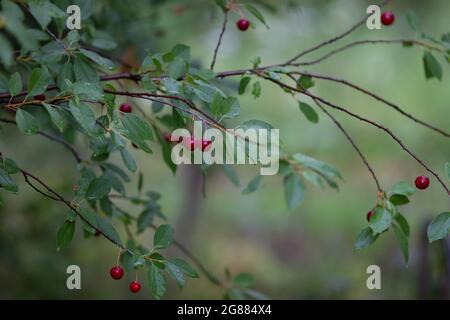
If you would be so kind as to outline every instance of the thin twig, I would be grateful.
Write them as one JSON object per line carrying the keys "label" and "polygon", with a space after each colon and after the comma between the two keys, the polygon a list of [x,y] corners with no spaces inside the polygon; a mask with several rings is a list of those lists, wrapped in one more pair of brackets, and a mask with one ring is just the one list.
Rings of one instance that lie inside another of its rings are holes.
{"label": "thin twig", "polygon": [[[308,54],[328,45],[333,43],[345,37],[350,34],[361,26],[365,24],[366,20],[369,15],[366,15],[365,17],[354,25],[344,32],[336,36],[317,45],[303,51],[298,54],[281,65],[285,66],[290,65],[291,65],[300,58],[307,54]],[[382,7],[386,5],[390,0],[385,0],[378,6]]]}
{"label": "thin twig", "polygon": [[[71,152],[78,163],[82,162],[83,160],[73,146],[64,140],[60,138],[41,131],[38,131],[36,134],[43,136],[50,140],[58,143],[63,145],[65,147]],[[14,120],[4,118],[0,118],[0,122],[17,125],[16,121]]]}
{"label": "thin twig", "polygon": [[431,174],[435,177],[445,190],[450,197],[450,190],[438,174],[434,171],[422,160],[408,148],[406,146],[391,130],[380,124],[376,122],[369,119],[365,118],[346,109],[330,102],[324,99],[309,92],[303,91],[277,80],[264,76],[261,77],[272,82],[283,88],[297,92],[310,97],[310,98],[315,99],[332,108],[338,110],[347,114],[361,121],[369,124],[376,127],[381,130],[385,132],[395,141],[400,145],[402,149],[406,152],[422,166]]}
{"label": "thin twig", "polygon": [[434,46],[428,44],[424,42],[416,40],[401,40],[403,39],[386,40],[380,39],[382,40],[363,40],[355,41],[336,49],[331,51],[324,55],[316,59],[310,61],[304,62],[293,62],[288,65],[293,66],[308,66],[320,63],[334,55],[341,52],[359,45],[372,44],[410,44],[423,47],[433,51],[443,52],[446,51],[441,48]]}
{"label": "thin twig", "polygon": [[450,137],[450,133],[446,132],[445,131],[425,122],[406,112],[397,105],[366,89],[346,80],[340,78],[336,78],[331,76],[323,75],[315,73],[298,71],[294,71],[289,74],[296,74],[308,76],[315,78],[334,82],[342,84],[352,88],[365,94],[387,105],[394,109],[401,114],[417,123],[418,123],[424,126],[441,134],[446,137]]}
{"label": "thin twig", "polygon": [[217,44],[215,48],[212,61],[210,67],[211,70],[213,70],[215,65],[218,52],[219,48],[221,44],[222,38],[226,30],[226,28],[228,17],[228,10],[225,10],[224,15],[224,19],[222,27],[218,40]]}

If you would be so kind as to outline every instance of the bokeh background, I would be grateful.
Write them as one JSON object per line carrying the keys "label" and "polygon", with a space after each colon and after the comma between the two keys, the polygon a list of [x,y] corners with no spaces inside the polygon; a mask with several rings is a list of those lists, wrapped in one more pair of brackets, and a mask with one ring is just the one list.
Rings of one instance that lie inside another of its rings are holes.
{"label": "bokeh background", "polygon": [[[201,176],[194,167],[182,167],[174,176],[161,160],[161,154],[149,155],[133,150],[145,178],[144,189],[161,191],[163,212],[174,224],[177,237],[199,257],[207,267],[222,277],[226,266],[234,274],[245,271],[254,275],[257,289],[274,299],[390,299],[447,298],[449,275],[444,276],[449,257],[445,257],[442,243],[426,244],[424,226],[432,217],[449,208],[448,197],[433,178],[427,191],[417,193],[402,211],[411,223],[410,264],[405,267],[392,231],[382,236],[374,246],[361,252],[353,252],[354,240],[359,230],[366,225],[365,216],[376,199],[376,189],[368,172],[354,151],[334,125],[322,114],[318,125],[310,124],[298,109],[297,102],[270,83],[263,83],[262,96],[256,100],[249,94],[240,97],[242,109],[241,116],[227,125],[231,126],[250,119],[265,120],[278,129],[288,151],[304,153],[332,164],[340,170],[345,179],[338,191],[308,186],[306,199],[299,209],[290,212],[286,207],[280,177],[264,177],[263,186],[257,193],[243,196],[220,170],[210,172],[205,181],[207,188],[206,197],[200,193]],[[84,240],[79,229],[72,245],[63,252],[56,252],[55,235],[66,214],[66,208],[41,197],[21,182],[21,192],[17,196],[2,194],[5,204],[0,210],[0,298],[117,299],[150,298],[147,289],[137,296],[128,293],[127,281],[111,281],[108,269],[115,263],[116,249],[102,238]],[[212,1],[92,1],[92,12],[99,24],[121,44],[113,53],[133,63],[141,60],[147,47],[153,52],[168,51],[176,42],[188,45],[197,64],[208,67],[222,22],[221,13]],[[265,1],[269,6],[259,6],[270,26],[269,30],[254,19],[256,29],[242,33],[234,25],[240,16],[231,14],[216,66],[217,71],[251,66],[251,60],[260,55],[263,65],[284,61],[303,49],[314,45],[343,31],[362,17],[368,5],[375,1],[345,0],[303,1]],[[450,67],[443,60],[444,80],[425,80],[422,62],[423,49],[404,48],[400,45],[359,46],[335,56],[319,65],[304,69],[347,78],[401,106],[407,111],[448,131],[450,123]],[[374,100],[340,85],[317,80],[314,92],[355,112],[377,120],[393,130],[415,152],[440,174],[444,176],[444,163],[450,160],[449,143],[445,138],[412,122]],[[37,172],[52,186],[69,194],[77,175],[73,159],[64,149],[38,137],[25,137],[10,127],[4,126],[0,145],[2,150],[31,172]],[[340,114],[334,113],[353,136],[373,166],[385,188],[400,180],[410,181],[425,171],[383,132]],[[363,27],[339,44],[358,39],[408,39],[416,37],[407,24],[405,17],[408,10],[414,9],[421,19],[423,31],[438,37],[449,30],[450,1],[444,0],[426,1],[394,1],[390,6],[398,18],[393,26],[371,31]],[[220,299],[224,292],[203,278],[189,281],[181,292],[171,281],[166,298]],[[66,266],[76,264],[82,268],[82,290],[66,290]],[[366,289],[366,267],[372,264],[380,265],[382,273],[382,291]],[[257,167],[238,166],[242,187],[257,173]],[[151,243],[152,233],[148,231],[140,238],[145,243]],[[308,60],[327,52],[335,45],[308,56]],[[85,141],[76,141],[82,153],[87,155]],[[56,1],[63,7],[68,2]],[[132,101],[147,106],[144,101]],[[131,181],[131,191],[137,181]]]}

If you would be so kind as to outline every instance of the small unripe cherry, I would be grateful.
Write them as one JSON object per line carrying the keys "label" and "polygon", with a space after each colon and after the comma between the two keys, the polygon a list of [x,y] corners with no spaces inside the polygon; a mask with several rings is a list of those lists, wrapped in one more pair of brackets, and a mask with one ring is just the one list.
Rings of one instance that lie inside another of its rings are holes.
{"label": "small unripe cherry", "polygon": [[415,180],[415,184],[418,189],[423,190],[429,187],[430,181],[428,177],[424,176],[418,176]]}
{"label": "small unripe cherry", "polygon": [[374,212],[373,210],[372,210],[368,212],[366,216],[367,221],[370,222],[371,217],[373,216]]}
{"label": "small unripe cherry", "polygon": [[122,267],[118,266],[115,266],[111,268],[110,273],[111,277],[115,280],[120,280],[124,275],[124,269]]}
{"label": "small unripe cherry", "polygon": [[131,282],[129,286],[129,290],[133,293],[138,293],[141,289],[141,285],[138,281],[134,281],[132,282]]}
{"label": "small unripe cherry", "polygon": [[238,20],[236,24],[239,30],[244,31],[245,31],[249,28],[250,24],[249,20],[242,18]]}
{"label": "small unripe cherry", "polygon": [[395,16],[393,12],[389,11],[386,11],[382,13],[381,17],[381,21],[383,25],[388,26],[394,23],[395,19]]}
{"label": "small unripe cherry", "polygon": [[131,113],[132,111],[132,107],[131,105],[127,103],[124,103],[120,105],[119,110],[124,113]]}

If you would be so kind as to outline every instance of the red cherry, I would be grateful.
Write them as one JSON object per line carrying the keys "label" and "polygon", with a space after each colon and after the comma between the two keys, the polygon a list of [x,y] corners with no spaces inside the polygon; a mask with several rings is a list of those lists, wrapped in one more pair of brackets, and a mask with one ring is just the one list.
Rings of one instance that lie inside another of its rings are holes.
{"label": "red cherry", "polygon": [[34,99],[40,101],[44,101],[46,100],[46,96],[43,94],[38,95],[34,96]]}
{"label": "red cherry", "polygon": [[97,230],[96,231],[94,235],[95,237],[99,237],[102,233],[101,231]]}
{"label": "red cherry", "polygon": [[371,211],[368,212],[366,216],[367,221],[370,222],[370,220],[374,213],[372,209]]}
{"label": "red cherry", "polygon": [[382,13],[381,17],[381,21],[383,25],[388,26],[394,23],[395,19],[395,16],[393,12],[389,11],[386,11]]}
{"label": "red cherry", "polygon": [[120,105],[119,110],[122,112],[127,113],[131,113],[132,111],[132,107],[131,105],[127,103],[124,103]]}
{"label": "red cherry", "polygon": [[110,273],[111,277],[116,280],[120,280],[124,275],[124,269],[122,267],[118,266],[115,266],[111,268]]}
{"label": "red cherry", "polygon": [[242,18],[238,20],[236,24],[239,30],[244,31],[245,31],[249,28],[250,24],[249,20]]}
{"label": "red cherry", "polygon": [[190,136],[189,138],[184,137],[183,141],[183,145],[191,151],[194,151],[197,145],[197,141],[194,137]]}
{"label": "red cherry", "polygon": [[210,140],[203,140],[202,138],[202,151],[204,151],[211,145],[212,141]]}
{"label": "red cherry", "polygon": [[429,178],[425,176],[418,176],[415,180],[415,184],[418,189],[423,190],[427,188],[429,186],[430,182]]}
{"label": "red cherry", "polygon": [[130,283],[129,288],[132,293],[138,293],[141,289],[141,285],[138,281],[134,281]]}

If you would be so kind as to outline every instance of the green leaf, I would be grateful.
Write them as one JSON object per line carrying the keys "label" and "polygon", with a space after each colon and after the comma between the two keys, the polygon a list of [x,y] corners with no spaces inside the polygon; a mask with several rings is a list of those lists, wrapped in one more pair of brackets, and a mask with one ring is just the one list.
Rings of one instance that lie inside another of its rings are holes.
{"label": "green leaf", "polygon": [[23,86],[21,77],[19,73],[17,72],[15,72],[11,77],[8,83],[9,92],[11,96],[15,96],[19,94],[22,90]]}
{"label": "green leaf", "polygon": [[70,61],[68,61],[60,67],[57,77],[57,85],[60,90],[64,90],[67,88],[67,84],[66,80],[71,81],[69,82],[74,82],[73,66],[72,65]]}
{"label": "green leaf", "polygon": [[111,186],[109,178],[108,180],[105,176],[102,176],[102,177],[94,179],[90,184],[86,192],[85,196],[87,200],[99,200],[107,195],[108,195],[111,190]]}
{"label": "green leaf", "polygon": [[309,105],[308,104],[303,102],[299,102],[299,107],[302,112],[309,121],[313,123],[318,123],[319,119],[318,115],[314,109]]}
{"label": "green leaf", "polygon": [[383,232],[389,228],[392,222],[392,217],[390,213],[385,209],[381,207],[376,207],[375,211],[370,220],[369,225],[372,230],[373,230],[374,234],[379,234]]}
{"label": "green leaf", "polygon": [[73,93],[81,98],[83,98],[91,100],[99,101],[103,99],[103,90],[100,84],[100,83],[79,82],[75,82],[74,84],[73,82],[72,89]]}
{"label": "green leaf", "polygon": [[398,223],[399,226],[402,230],[404,234],[408,237],[409,237],[410,231],[409,223],[403,215],[399,213],[398,212],[395,216],[394,220]]}
{"label": "green leaf", "polygon": [[28,2],[29,9],[34,18],[36,19],[43,29],[45,29],[51,21],[52,17],[61,18],[65,17],[67,15],[55,5],[49,1],[45,0],[46,1],[32,1]]}
{"label": "green leaf", "polygon": [[305,192],[305,188],[301,179],[297,174],[292,173],[285,176],[283,180],[285,198],[287,202],[288,208],[292,210],[298,207],[303,200]]}
{"label": "green leaf", "polygon": [[93,135],[97,135],[97,127],[95,115],[91,108],[87,104],[81,103],[77,104],[72,99],[69,104],[69,108],[71,113],[75,119],[80,125],[83,129],[87,131],[88,134]]}
{"label": "green leaf", "polygon": [[163,224],[165,225],[160,225],[156,230],[154,235],[154,239],[153,243],[155,248],[160,249],[166,248],[170,246],[173,243],[174,239],[174,230],[172,226],[168,224]]}
{"label": "green leaf", "polygon": [[15,161],[9,158],[5,158],[2,165],[3,169],[5,169],[8,174],[15,174],[19,172],[20,170],[20,168],[18,166]]}
{"label": "green leaf", "polygon": [[412,30],[416,31],[416,32],[420,31],[420,23],[419,19],[417,15],[414,11],[411,10],[407,12],[406,18],[408,23]]}
{"label": "green leaf", "polygon": [[95,52],[83,49],[80,49],[80,53],[84,55],[84,56],[98,64],[100,66],[109,70],[113,70],[116,67],[114,63],[110,60],[106,58],[101,56]]}
{"label": "green leaf", "polygon": [[74,221],[66,220],[63,224],[59,229],[57,233],[57,250],[59,251],[65,248],[69,245],[73,238],[75,229],[75,223]]}
{"label": "green leaf", "polygon": [[101,231],[103,235],[110,239],[116,244],[120,246],[123,246],[123,244],[118,233],[115,229],[106,219],[102,218],[99,214],[95,214],[95,219],[97,228]]}
{"label": "green leaf", "polygon": [[339,178],[342,179],[342,177],[338,170],[333,167],[321,161],[305,155],[298,153],[292,156],[294,160],[298,161],[298,163],[306,167],[314,170],[318,172],[326,178],[329,179]]}
{"label": "green leaf", "polygon": [[63,116],[62,116],[57,108],[54,108],[50,105],[46,103],[43,103],[44,108],[45,108],[49,115],[52,122],[60,131],[61,132],[63,132],[66,122]]}
{"label": "green leaf", "polygon": [[162,298],[166,291],[166,280],[162,271],[162,270],[153,264],[152,263],[149,267],[148,272],[148,279],[150,291],[153,297],[158,300]]}
{"label": "green leaf", "polygon": [[185,279],[184,274],[180,268],[176,265],[170,262],[171,261],[166,261],[165,263],[166,269],[169,275],[176,281],[180,288],[184,287],[185,283]]}
{"label": "green leaf", "polygon": [[8,68],[14,63],[14,59],[13,48],[11,44],[7,38],[1,34],[0,35],[0,49],[1,47],[0,54],[0,62],[7,68]]}
{"label": "green leaf", "polygon": [[269,27],[266,23],[265,19],[262,14],[261,14],[257,8],[250,4],[245,4],[245,8],[253,15],[262,23],[266,26],[267,29],[269,29]]}
{"label": "green leaf", "polygon": [[149,124],[136,115],[128,113],[130,114],[125,114],[122,118],[122,123],[125,130],[123,133],[123,135],[136,144],[139,148],[148,153],[151,153],[151,149],[148,146],[145,141],[148,140],[154,141],[152,130]]}
{"label": "green leaf", "polygon": [[408,265],[409,257],[409,251],[408,238],[407,236],[400,227],[395,224],[393,224],[394,233],[395,233],[398,242],[406,265]]}
{"label": "green leaf", "polygon": [[181,78],[185,75],[186,71],[186,62],[180,58],[177,58],[167,66],[167,73],[169,77],[176,80]]}
{"label": "green leaf", "polygon": [[39,124],[37,120],[28,112],[24,110],[20,109],[18,109],[16,113],[16,122],[18,127],[20,131],[26,135],[31,135],[36,134],[39,130]]}
{"label": "green leaf", "polygon": [[255,81],[257,82],[254,82],[252,92],[252,96],[253,94],[254,98],[256,98],[260,97],[261,91],[261,85],[259,81]]}
{"label": "green leaf", "polygon": [[239,91],[238,91],[240,95],[244,94],[246,89],[248,85],[251,80],[251,78],[247,76],[245,76],[240,80],[239,87]]}
{"label": "green leaf", "polygon": [[168,262],[173,265],[174,265],[180,270],[187,276],[191,278],[198,278],[199,276],[196,270],[190,265],[185,261],[181,259],[177,258],[171,258],[173,259],[169,259],[165,262]]}
{"label": "green leaf", "polygon": [[406,182],[404,182],[402,181],[397,183],[391,188],[390,193],[392,194],[403,195],[408,197],[412,195],[416,192],[416,189],[414,188]]}
{"label": "green leaf", "polygon": [[256,191],[260,188],[262,180],[262,176],[258,174],[254,177],[242,191],[241,194],[243,194],[243,195],[252,193]]}
{"label": "green leaf", "polygon": [[436,77],[440,80],[442,79],[443,72],[440,64],[430,51],[426,51],[424,54],[423,58],[425,74],[426,78],[428,79]]}
{"label": "green leaf", "polygon": [[158,213],[159,209],[155,206],[150,206],[142,211],[137,220],[137,225],[138,229],[137,232],[140,233],[144,231],[149,225],[151,225],[156,214]]}
{"label": "green leaf", "polygon": [[435,217],[430,224],[427,229],[428,239],[430,243],[438,240],[443,239],[447,236],[450,231],[450,212],[444,212]]}
{"label": "green leaf", "polygon": [[369,246],[375,242],[378,237],[378,235],[379,234],[375,235],[370,227],[366,227],[360,231],[357,237],[354,247],[355,250],[361,250]]}
{"label": "green leaf", "polygon": [[135,172],[137,170],[137,166],[135,161],[131,153],[125,148],[121,148],[120,151],[121,156],[123,161],[126,166],[131,172]]}
{"label": "green leaf", "polygon": [[79,57],[77,57],[74,62],[74,72],[76,80],[82,82],[94,83],[98,83],[100,79],[99,76],[95,70],[95,69],[90,66],[83,58]]}
{"label": "green leaf", "polygon": [[312,87],[314,87],[315,84],[311,76],[307,75],[301,75],[298,81],[298,85],[299,89],[304,90],[302,89],[306,90]]}
{"label": "green leaf", "polygon": [[237,275],[236,275],[233,280],[234,284],[245,288],[252,287],[254,284],[254,279],[252,275],[248,273],[241,273]]}
{"label": "green leaf", "polygon": [[44,67],[40,68],[36,68],[32,70],[28,84],[28,94],[29,96],[33,96],[41,94],[45,92],[49,83],[51,78],[48,69]]}
{"label": "green leaf", "polygon": [[15,182],[5,170],[1,169],[0,170],[0,187],[1,187],[5,190],[12,193],[17,193],[18,189],[18,187],[16,183]]}
{"label": "green leaf", "polygon": [[389,199],[390,202],[395,205],[398,206],[402,205],[407,204],[410,202],[409,198],[406,196],[398,194],[393,194]]}

